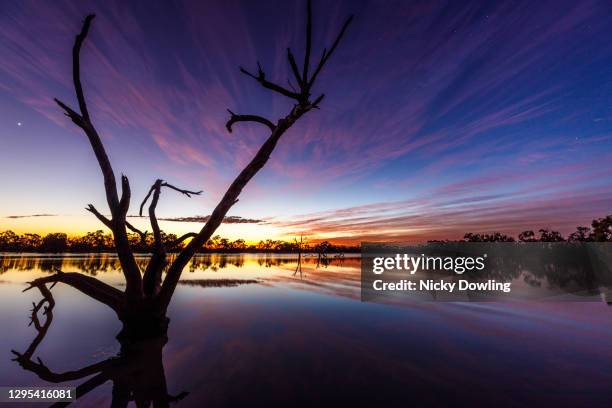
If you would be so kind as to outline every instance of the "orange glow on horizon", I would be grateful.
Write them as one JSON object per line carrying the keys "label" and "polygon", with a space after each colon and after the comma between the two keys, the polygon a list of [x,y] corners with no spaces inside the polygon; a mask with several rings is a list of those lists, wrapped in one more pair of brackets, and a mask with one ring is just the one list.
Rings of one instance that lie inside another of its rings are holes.
{"label": "orange glow on horizon", "polygon": [[[31,233],[43,236],[50,233],[65,233],[71,237],[81,236],[94,231],[99,230],[111,232],[95,218],[87,215],[71,216],[58,215],[60,216],[49,216],[14,218],[0,217],[0,231],[10,230],[18,234]],[[300,236],[299,232],[293,234],[273,225],[267,224],[222,224],[214,234],[230,240],[244,239],[247,245],[255,245],[263,240],[274,240],[291,241]],[[175,222],[161,221],[160,225],[165,232],[180,235],[189,232],[198,232],[203,224],[195,222]],[[303,235],[306,243],[316,243],[326,240],[339,244],[346,245],[354,244],[360,241],[345,239],[339,240],[316,234]],[[129,220],[134,225],[144,231],[151,229],[147,218],[137,219]]]}

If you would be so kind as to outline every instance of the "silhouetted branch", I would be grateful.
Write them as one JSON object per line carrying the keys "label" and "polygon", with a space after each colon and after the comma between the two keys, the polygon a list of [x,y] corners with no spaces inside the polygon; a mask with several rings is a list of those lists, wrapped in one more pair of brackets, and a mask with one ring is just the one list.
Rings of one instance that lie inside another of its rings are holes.
{"label": "silhouetted branch", "polygon": [[83,127],[83,117],[77,113],[68,106],[65,104],[60,100],[54,97],[54,101],[65,111],[64,114],[70,118],[77,126],[82,127]]}
{"label": "silhouetted branch", "polygon": [[161,285],[161,277],[163,269],[166,264],[166,251],[162,239],[161,232],[155,212],[157,207],[162,187],[166,187],[179,192],[189,197],[192,195],[199,195],[203,191],[192,191],[176,187],[160,179],[157,179],[147,194],[140,207],[140,215],[142,215],[142,210],[148,199],[152,196],[151,202],[149,206],[149,217],[154,236],[154,253],[144,273],[143,282],[143,290],[148,297],[157,294]]}
{"label": "silhouetted branch", "polygon": [[178,188],[168,183],[158,179],[152,186],[143,200],[140,206],[139,215],[142,216],[144,206],[153,192],[157,189],[157,182],[159,182],[159,188],[163,187],[167,187],[179,192],[185,195],[190,198],[192,194],[193,195],[199,195],[203,192],[202,190],[198,191],[192,191]]}
{"label": "silhouetted branch", "polygon": [[178,238],[170,243],[169,245],[170,247],[174,247],[180,244],[184,241],[189,238],[193,238],[197,236],[198,234],[194,232],[190,232],[183,235]]}
{"label": "silhouetted branch", "polygon": [[128,177],[122,174],[121,178],[122,184],[122,193],[121,198],[119,204],[119,212],[121,215],[121,219],[125,220],[129,207],[131,196],[131,191],[129,182]]}
{"label": "silhouetted branch", "polygon": [[144,245],[146,242],[146,237],[148,233],[148,231],[143,231],[137,228],[132,224],[126,220],[125,224],[128,229],[136,233],[140,236],[141,241]]}
{"label": "silhouetted branch", "polygon": [[146,195],[141,204],[139,210],[139,216],[142,216],[144,206],[155,189],[155,183],[154,183]]}
{"label": "silhouetted branch", "polygon": [[315,81],[318,75],[335,50],[337,46],[341,40],[351,22],[354,16],[350,15],[342,27],[332,46],[328,52],[324,50],[323,54],[311,78],[307,81],[308,85],[308,88],[311,88]]}
{"label": "silhouetted branch", "polygon": [[[295,58],[290,48],[287,48],[287,54],[290,65],[295,78],[297,82],[299,87],[301,88],[303,84],[302,79],[299,72]],[[293,88],[290,82],[289,81],[289,85]]]}
{"label": "silhouetted branch", "polygon": [[312,7],[311,0],[307,0],[307,12],[306,35],[306,39],[305,54],[303,68],[303,72],[302,83],[306,86],[308,83],[308,77],[309,63],[311,51],[312,37]]}
{"label": "silhouetted branch", "polygon": [[123,292],[97,279],[75,272],[63,272],[56,269],[56,274],[36,279],[28,284],[31,285],[24,290],[24,292],[35,287],[39,287],[48,283],[52,283],[61,282],[70,286],[108,306],[119,314],[121,311]]}
{"label": "silhouetted branch", "polygon": [[261,84],[263,87],[271,90],[293,99],[298,100],[300,99],[300,94],[290,91],[283,87],[267,80],[264,72],[258,61],[258,72],[256,76],[242,67],[239,67],[240,71],[244,74],[251,77]]}
{"label": "silhouetted branch", "polygon": [[[312,21],[311,5],[308,1],[306,26],[307,36],[307,47],[304,61],[305,65],[304,71],[300,77],[295,60],[290,50],[288,50],[288,60],[300,86],[300,92],[292,92],[276,84],[266,80],[266,76],[259,61],[257,74],[253,74],[242,67],[239,68],[242,73],[253,78],[264,87],[288,97],[294,99],[298,102],[285,117],[281,118],[274,127],[269,127],[271,122],[264,118],[249,116],[250,120],[267,125],[272,132],[253,158],[234,180],[218,204],[201,230],[186,246],[168,269],[166,276],[159,293],[159,300],[160,306],[163,310],[167,308],[184,268],[197,250],[205,244],[222,222],[229,209],[236,203],[242,190],[247,184],[268,161],[280,138],[291,126],[307,112],[318,107],[319,103],[323,100],[324,95],[319,96],[313,103],[309,102],[310,90],[317,76],[336,48],[352,20],[352,16],[346,21],[328,53],[324,52],[312,78],[308,79],[308,68],[311,49]],[[235,114],[230,111],[232,116],[226,126],[230,132],[232,124],[238,121]]]}
{"label": "silhouetted branch", "polygon": [[158,251],[162,250],[161,230],[159,226],[155,211],[158,203],[162,187],[167,187],[183,194],[190,198],[193,195],[200,195],[203,191],[192,191],[179,188],[160,179],[157,179],[148,192],[140,206],[139,215],[142,216],[143,208],[151,195],[153,195],[149,209],[149,217],[155,239],[155,244]]}
{"label": "silhouetted branch", "polygon": [[148,264],[143,277],[143,288],[145,295],[150,296],[158,292],[161,281],[161,276],[162,270],[166,263],[166,253],[162,241],[161,232],[155,212],[160,196],[163,180],[157,178],[146,197],[152,196],[151,202],[149,206],[149,215],[150,223],[152,227],[154,236],[154,248],[153,255]]}
{"label": "silhouetted branch", "polygon": [[110,226],[113,233],[116,249],[126,281],[126,292],[132,297],[140,297],[142,292],[140,271],[136,263],[128,241],[125,225],[125,217],[129,206],[130,192],[129,183],[126,176],[122,176],[122,197],[119,201],[115,176],[107,154],[100,138],[90,118],[80,78],[80,51],[89,31],[91,23],[96,15],[90,14],[85,19],[80,32],[76,37],[72,52],[73,76],[73,84],[79,107],[80,115],[75,111],[59,100],[55,99],[56,103],[60,106],[76,125],[80,127],[87,136],[95,155],[103,175],[107,202],[112,216],[110,223],[98,216],[99,212],[94,213],[105,225]]}
{"label": "silhouetted branch", "polygon": [[192,191],[178,188],[166,182],[164,182],[160,185],[163,187],[167,187],[179,192],[185,195],[191,199],[191,195],[199,195],[203,192],[202,190],[198,191]]}
{"label": "silhouetted branch", "polygon": [[92,204],[87,204],[89,205],[85,209],[93,214],[106,226],[110,229],[112,230],[113,228],[112,221],[105,216],[100,213]]}
{"label": "silhouetted branch", "polygon": [[81,114],[85,120],[89,120],[89,115],[83,92],[80,77],[80,60],[79,56],[82,45],[88,34],[91,22],[95,16],[94,14],[89,14],[85,19],[80,33],[76,36],[73,48],[73,80],[76,93]]}
{"label": "silhouetted branch", "polygon": [[155,243],[156,251],[162,251],[161,230],[158,224],[155,211],[158,203],[161,191],[161,188],[163,181],[159,179],[157,179],[152,188],[153,190],[153,196],[151,202],[149,206],[149,215],[150,221],[153,231]]}
{"label": "silhouetted branch", "polygon": [[312,101],[311,108],[319,109],[318,104],[324,99],[325,95],[326,94],[321,94],[313,103]]}
{"label": "silhouetted branch", "polygon": [[268,127],[272,132],[276,126],[269,120],[263,117],[255,115],[240,115],[236,114],[227,108],[227,110],[231,116],[226,125],[227,130],[232,134],[232,127],[234,123],[241,122],[254,122],[262,124]]}

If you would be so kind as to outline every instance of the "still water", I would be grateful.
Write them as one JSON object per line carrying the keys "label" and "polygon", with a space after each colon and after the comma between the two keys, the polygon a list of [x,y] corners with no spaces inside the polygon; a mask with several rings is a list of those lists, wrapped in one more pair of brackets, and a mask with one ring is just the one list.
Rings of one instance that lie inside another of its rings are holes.
{"label": "still water", "polygon": [[[129,363],[121,376],[147,378],[148,383],[165,382],[168,395],[181,398],[177,406],[202,407],[257,405],[315,406],[368,404],[372,406],[439,406],[443,405],[498,406],[612,406],[612,308],[604,302],[542,302],[488,303],[466,302],[417,302],[399,305],[360,302],[360,261],[359,257],[334,258],[322,265],[313,257],[305,257],[299,271],[295,255],[210,255],[197,256],[185,271],[170,308],[168,340],[144,359]],[[52,289],[56,304],[49,329],[34,353],[51,372],[63,374],[61,386],[75,386],[88,382],[88,392],[72,406],[110,406],[114,387],[126,378],[104,379],[82,368],[115,359],[121,348],[115,337],[121,327],[112,310],[60,283]],[[22,293],[26,282],[53,272],[53,268],[89,274],[120,288],[123,281],[116,258],[110,255],[80,255],[64,256],[0,254],[0,372],[0,386],[54,386],[12,360],[11,350],[25,351],[37,334],[34,326],[28,326],[32,302],[40,301],[40,293],[34,290]],[[215,287],[204,283],[211,279],[253,280],[257,283]]]}

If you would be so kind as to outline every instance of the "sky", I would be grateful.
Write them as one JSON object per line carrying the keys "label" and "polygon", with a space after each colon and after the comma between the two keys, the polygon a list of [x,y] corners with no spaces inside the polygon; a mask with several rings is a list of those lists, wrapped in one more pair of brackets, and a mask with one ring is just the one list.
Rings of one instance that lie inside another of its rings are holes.
{"label": "sky", "polygon": [[[231,239],[285,239],[300,235],[344,242],[461,238],[465,232],[501,232],[515,234],[526,229],[553,228],[566,233],[612,211],[612,4],[605,1],[476,2],[430,1],[314,1],[314,56],[330,45],[345,18],[352,13],[356,18],[314,88],[326,96],[319,109],[308,113],[284,135],[265,168],[250,182],[229,214],[235,217],[217,231]],[[53,103],[54,96],[76,107],[71,80],[71,48],[86,13],[97,14],[81,54],[82,78],[91,117],[102,138],[116,173],[129,176],[132,188],[132,216],[157,177],[183,188],[205,191],[201,196],[188,198],[170,190],[163,191],[158,211],[164,231],[178,233],[198,230],[228,186],[266,138],[266,126],[239,123],[232,134],[225,129],[228,108],[240,114],[258,114],[275,121],[289,113],[293,102],[264,88],[237,70],[239,65],[254,70],[259,59],[268,77],[284,85],[291,75],[285,48],[292,47],[300,65],[305,41],[305,1],[222,1],[173,2],[103,1],[61,2],[9,1],[0,4],[0,230],[44,233],[60,231],[76,234],[103,228],[84,208],[90,202],[107,214],[102,178],[87,139]],[[131,218],[146,230],[147,219]]]}

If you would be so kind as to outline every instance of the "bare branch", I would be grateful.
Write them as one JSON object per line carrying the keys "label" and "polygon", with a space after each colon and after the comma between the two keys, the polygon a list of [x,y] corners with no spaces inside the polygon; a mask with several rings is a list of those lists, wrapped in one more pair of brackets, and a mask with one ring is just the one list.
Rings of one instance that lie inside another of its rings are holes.
{"label": "bare branch", "polygon": [[311,51],[312,37],[312,7],[311,0],[307,0],[307,13],[306,36],[306,42],[304,62],[303,71],[303,77],[302,82],[306,87],[308,83],[308,77],[309,63]]}
{"label": "bare branch", "polygon": [[31,284],[24,291],[29,290],[34,287],[40,287],[48,283],[62,282],[78,290],[92,298],[108,306],[119,314],[121,308],[123,296],[123,292],[97,279],[75,272],[68,272],[66,273],[56,269],[56,274],[36,279],[28,284]]}
{"label": "bare branch", "polygon": [[153,255],[148,264],[143,276],[143,289],[146,296],[157,295],[161,282],[161,275],[163,267],[166,265],[166,254],[161,235],[161,230],[159,226],[155,211],[160,197],[161,189],[164,184],[163,180],[157,179],[151,188],[141,206],[141,210],[148,197],[152,194],[152,198],[149,207],[149,218],[153,230],[154,240],[154,250]]}
{"label": "bare branch", "polygon": [[126,220],[125,224],[128,229],[138,234],[140,237],[143,244],[146,242],[146,237],[148,233],[148,231],[144,231],[144,232],[137,228]]}
{"label": "bare branch", "polygon": [[170,243],[169,245],[170,247],[174,247],[180,244],[184,241],[189,238],[193,238],[197,236],[198,234],[194,232],[190,232],[183,235],[178,238]]}
{"label": "bare branch", "polygon": [[71,119],[84,130],[89,139],[105,179],[107,198],[112,213],[117,210],[118,200],[114,174],[104,147],[95,129],[91,123],[84,95],[80,77],[80,51],[83,43],[87,36],[91,22],[96,15],[90,14],[85,19],[81,31],[76,37],[72,52],[73,74],[73,83],[80,110],[80,115],[70,108],[65,104],[57,99],[55,100]]}
{"label": "bare branch", "polygon": [[254,75],[242,67],[239,67],[240,71],[244,74],[251,77],[261,84],[264,87],[271,90],[281,94],[285,96],[300,101],[300,93],[292,92],[281,86],[265,79],[265,74],[258,62],[258,74]]}
{"label": "bare branch", "polygon": [[63,113],[70,118],[77,126],[82,127],[83,127],[83,117],[76,112],[64,103],[55,97],[54,100],[65,112]]}
{"label": "bare branch", "polygon": [[93,13],[85,17],[80,33],[76,36],[73,48],[73,80],[81,114],[86,121],[89,121],[89,115],[83,92],[80,77],[80,60],[79,56],[82,45],[88,34],[91,22],[95,16]]}
{"label": "bare branch", "polygon": [[153,192],[155,188],[155,183],[150,189],[145,197],[142,202],[140,206],[139,212],[139,216],[142,216],[144,206]]}
{"label": "bare branch", "polygon": [[[286,116],[277,121],[277,125],[271,129],[271,134],[258,151],[255,156],[234,180],[198,234],[187,244],[168,269],[166,276],[159,293],[159,305],[163,311],[167,308],[184,268],[195,253],[212,235],[222,222],[226,214],[237,201],[242,190],[248,183],[268,161],[280,138],[289,128],[307,112],[317,107],[325,95],[321,95],[312,103],[308,102],[310,89],[319,73],[338,45],[352,19],[352,16],[346,21],[328,54],[325,50],[312,78],[308,80],[307,74],[311,49],[312,23],[311,6],[308,1],[307,34],[307,47],[304,72],[302,74],[302,84],[300,93],[290,91],[266,80],[264,72],[259,62],[257,76],[240,67],[240,72],[253,78],[265,87],[299,101]],[[292,53],[288,49],[288,56],[294,75],[298,71]],[[230,132],[233,124],[239,121],[236,115],[230,111],[232,116],[226,126]],[[259,117],[249,117],[250,120],[269,125],[269,121]]]}
{"label": "bare branch", "polygon": [[[203,192],[202,190],[198,191],[192,191],[178,188],[162,180],[158,180],[160,183],[160,187],[167,187],[179,192],[187,196],[187,197],[191,197],[191,195],[199,195]],[[144,206],[153,192],[154,192],[156,188],[155,182],[145,197],[140,206],[139,215],[142,216]]]}
{"label": "bare branch", "polygon": [[96,16],[92,15],[87,16],[84,21],[80,33],[76,36],[72,52],[73,78],[73,84],[79,107],[80,115],[58,99],[54,99],[76,125],[80,127],[87,136],[101,171],[103,175],[107,202],[112,216],[111,227],[117,252],[126,281],[126,291],[129,295],[137,298],[142,296],[142,284],[140,271],[134,259],[125,228],[125,218],[129,204],[130,193],[127,178],[122,177],[123,196],[120,203],[117,188],[115,175],[102,141],[90,119],[80,77],[80,52],[83,44],[87,37],[92,20]]}
{"label": "bare branch", "polygon": [[190,198],[192,194],[193,195],[199,195],[203,192],[202,190],[198,191],[192,191],[178,188],[166,182],[163,182],[161,186],[170,188],[183,194]]}
{"label": "bare branch", "polygon": [[121,219],[124,220],[127,214],[129,207],[131,196],[131,191],[129,182],[128,177],[122,174],[121,178],[122,184],[122,195],[119,204],[119,214],[121,215]]}
{"label": "bare branch", "polygon": [[226,127],[231,134],[232,132],[232,127],[234,123],[241,122],[254,122],[262,124],[268,127],[273,132],[276,126],[269,120],[263,117],[255,115],[238,115],[231,111],[232,110],[227,109],[231,116],[227,123],[226,122]]}
{"label": "bare branch", "polygon": [[[155,211],[158,204],[162,186],[163,187],[167,187],[179,192],[188,197],[195,195],[200,195],[203,191],[192,191],[179,188],[160,179],[157,179],[150,189],[140,206],[139,214],[142,216],[143,208],[150,196],[153,195],[151,203],[149,207],[149,217],[155,239],[156,252],[163,253],[163,249],[161,237],[161,230],[159,226]],[[147,268],[148,271],[150,268]]]}
{"label": "bare branch", "polygon": [[314,83],[318,75],[335,50],[351,22],[352,22],[354,15],[350,15],[342,27],[332,46],[328,52],[324,51],[320,61],[313,75],[308,82],[308,88],[310,89]]}
{"label": "bare branch", "polygon": [[163,182],[161,179],[157,179],[153,186],[153,197],[150,204],[149,209],[149,217],[150,221],[153,231],[155,242],[156,252],[162,252],[163,249],[161,239],[161,232],[156,216],[155,212],[159,199],[161,191],[161,187]]}
{"label": "bare branch", "polygon": [[156,208],[158,204],[162,187],[166,187],[179,192],[189,197],[193,195],[200,195],[203,191],[192,191],[179,188],[158,178],[150,189],[140,207],[140,215],[142,215],[142,210],[148,199],[152,196],[151,202],[149,206],[149,218],[152,228],[154,236],[154,243],[155,247],[153,255],[146,268],[143,279],[143,288],[145,295],[150,296],[156,295],[159,291],[161,284],[161,277],[162,271],[166,264],[166,249],[162,240],[161,230],[156,215]]}
{"label": "bare branch", "polygon": [[[302,78],[299,72],[295,58],[292,53],[290,48],[287,48],[287,53],[289,62],[292,69],[293,74],[297,81],[299,87],[302,88],[304,83],[306,82],[303,82]],[[291,83],[289,82],[289,83],[291,87]]]}
{"label": "bare branch", "polygon": [[183,269],[196,252],[210,237],[222,222],[229,209],[238,201],[238,197],[242,190],[254,175],[265,165],[281,136],[305,111],[294,108],[288,117],[281,121],[248,165],[243,169],[230,186],[221,200],[217,205],[203,228],[189,243],[181,252],[169,268],[159,293],[160,308],[165,311],[171,299]]}
{"label": "bare branch", "polygon": [[326,94],[321,94],[313,103],[312,101],[311,108],[318,109],[320,109],[319,108],[318,104],[324,99],[325,95]]}
{"label": "bare branch", "polygon": [[110,229],[112,230],[113,228],[112,221],[105,216],[100,213],[92,204],[87,204],[89,205],[85,209],[93,214],[106,226]]}

